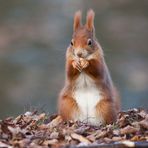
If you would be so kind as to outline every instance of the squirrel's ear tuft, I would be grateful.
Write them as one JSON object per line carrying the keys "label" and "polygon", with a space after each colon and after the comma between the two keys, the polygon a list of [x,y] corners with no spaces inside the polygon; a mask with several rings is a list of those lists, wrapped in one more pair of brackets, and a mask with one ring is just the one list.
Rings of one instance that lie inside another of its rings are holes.
{"label": "squirrel's ear tuft", "polygon": [[87,13],[86,22],[86,26],[88,30],[93,31],[94,29],[94,20],[95,14],[93,10],[91,8]]}
{"label": "squirrel's ear tuft", "polygon": [[76,12],[74,18],[73,30],[75,31],[82,25],[81,22],[81,18],[82,14],[80,10]]}

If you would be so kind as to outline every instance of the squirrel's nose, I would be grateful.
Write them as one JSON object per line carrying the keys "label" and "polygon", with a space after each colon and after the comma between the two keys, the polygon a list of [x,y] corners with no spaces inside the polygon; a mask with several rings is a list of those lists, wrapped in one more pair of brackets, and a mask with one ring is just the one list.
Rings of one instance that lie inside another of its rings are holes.
{"label": "squirrel's nose", "polygon": [[78,57],[82,57],[82,52],[78,52],[77,55]]}

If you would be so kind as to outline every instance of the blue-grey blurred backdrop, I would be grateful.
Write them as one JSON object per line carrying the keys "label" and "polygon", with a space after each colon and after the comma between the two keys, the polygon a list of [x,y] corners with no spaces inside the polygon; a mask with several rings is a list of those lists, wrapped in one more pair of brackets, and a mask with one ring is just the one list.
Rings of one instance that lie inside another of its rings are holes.
{"label": "blue-grey blurred backdrop", "polygon": [[85,21],[86,11],[90,8],[94,9],[96,14],[95,21],[96,35],[105,52],[105,58],[113,79],[120,92],[122,100],[122,109],[126,109],[136,107],[143,107],[147,108],[148,102],[148,0],[63,0],[1,0],[0,3],[0,117],[3,118],[7,116],[14,116],[28,110],[31,110],[35,108],[52,113],[56,113],[56,103],[58,94],[64,83],[64,75],[65,51],[71,40],[73,21],[73,16],[76,10],[83,10],[83,21]]}

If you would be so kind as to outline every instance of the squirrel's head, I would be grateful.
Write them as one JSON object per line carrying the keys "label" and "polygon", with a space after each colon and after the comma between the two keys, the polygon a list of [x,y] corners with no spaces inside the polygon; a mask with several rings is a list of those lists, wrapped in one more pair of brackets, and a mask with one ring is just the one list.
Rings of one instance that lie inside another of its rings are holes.
{"label": "squirrel's head", "polygon": [[95,49],[96,44],[95,37],[94,18],[95,14],[93,10],[90,10],[87,12],[86,23],[85,25],[82,25],[81,20],[81,11],[77,11],[75,14],[74,19],[73,30],[73,34],[70,47],[71,47],[72,50],[75,57],[82,58],[87,58],[91,53],[95,52],[96,48]]}

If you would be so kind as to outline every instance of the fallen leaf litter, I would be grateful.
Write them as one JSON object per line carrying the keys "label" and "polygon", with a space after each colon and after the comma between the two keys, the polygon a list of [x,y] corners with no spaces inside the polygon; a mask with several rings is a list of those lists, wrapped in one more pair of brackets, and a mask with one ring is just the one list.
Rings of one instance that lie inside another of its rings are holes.
{"label": "fallen leaf litter", "polygon": [[123,111],[118,114],[118,118],[116,123],[104,126],[91,126],[81,122],[76,122],[70,121],[65,123],[60,116],[54,115],[50,116],[44,113],[31,112],[27,112],[15,118],[10,117],[0,121],[0,147],[6,147],[10,148],[15,147],[28,147],[32,148],[34,147],[41,148],[68,146],[87,146],[103,144],[113,144],[117,142],[121,142],[125,143],[127,140],[131,144],[130,142],[137,142],[141,141],[148,142],[148,114],[146,110],[140,109],[132,109],[127,111]]}

